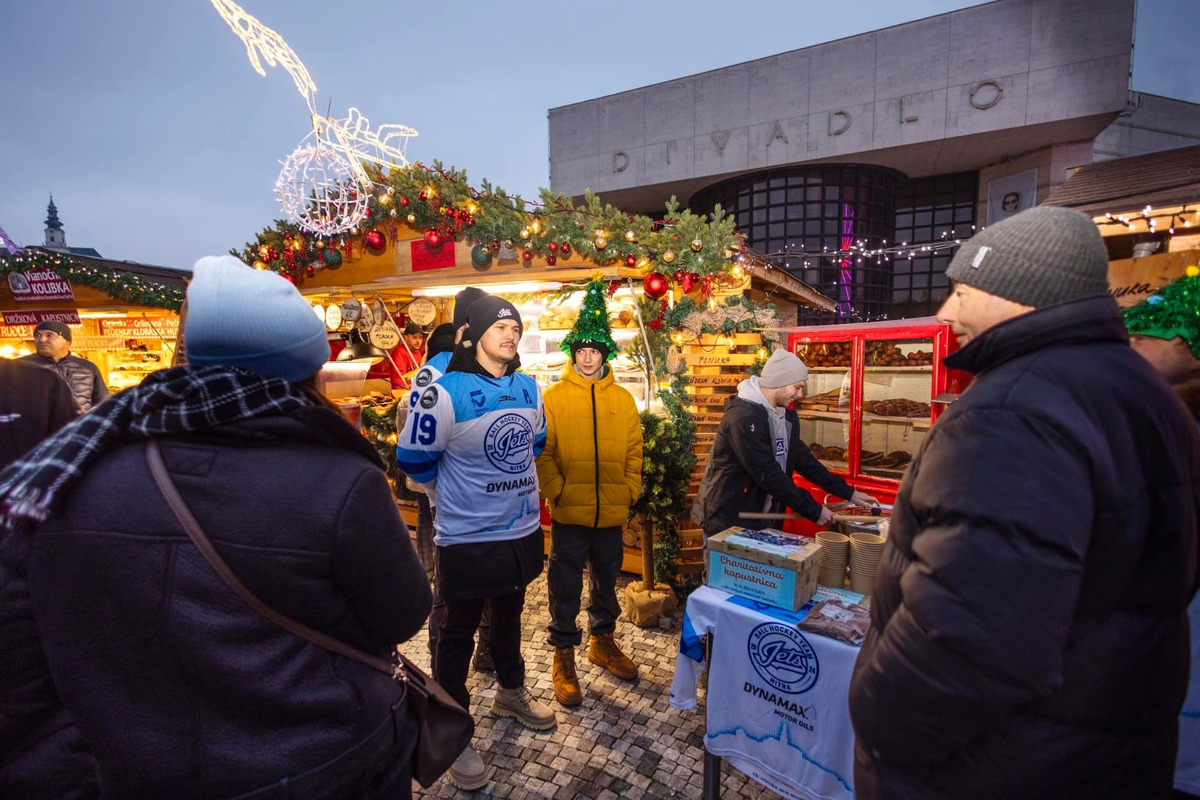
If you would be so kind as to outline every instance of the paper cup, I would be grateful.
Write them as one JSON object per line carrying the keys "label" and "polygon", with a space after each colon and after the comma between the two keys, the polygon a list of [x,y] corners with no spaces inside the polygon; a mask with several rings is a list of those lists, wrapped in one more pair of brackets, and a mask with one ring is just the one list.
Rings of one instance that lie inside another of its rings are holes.
{"label": "paper cup", "polygon": [[840,568],[834,567],[828,567],[823,564],[819,567],[818,574],[818,583],[822,585],[834,588],[844,588],[846,571],[844,565]]}
{"label": "paper cup", "polygon": [[850,587],[852,591],[869,596],[872,592],[875,579],[875,574],[873,571],[868,573],[864,572],[852,572],[850,579]]}

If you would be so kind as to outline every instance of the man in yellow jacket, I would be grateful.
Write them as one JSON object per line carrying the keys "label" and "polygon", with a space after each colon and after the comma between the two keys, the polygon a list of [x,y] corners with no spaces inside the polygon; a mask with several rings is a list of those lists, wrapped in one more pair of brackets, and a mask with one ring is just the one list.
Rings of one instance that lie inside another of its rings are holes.
{"label": "man in yellow jacket", "polygon": [[547,575],[550,611],[549,641],[554,648],[553,675],[555,698],[566,707],[581,704],[582,694],[575,667],[574,649],[582,639],[576,620],[580,608],[584,565],[588,564],[590,577],[588,660],[622,679],[631,681],[639,675],[635,664],[614,641],[615,622],[621,611],[614,588],[623,558],[622,532],[631,507],[640,494],[643,445],[640,417],[631,393],[614,382],[612,371],[605,362],[616,354],[604,313],[602,331],[579,333],[579,323],[563,344],[570,347],[571,361],[565,366],[561,380],[544,392],[547,432],[546,448],[537,460],[540,487],[552,517],[551,547]]}

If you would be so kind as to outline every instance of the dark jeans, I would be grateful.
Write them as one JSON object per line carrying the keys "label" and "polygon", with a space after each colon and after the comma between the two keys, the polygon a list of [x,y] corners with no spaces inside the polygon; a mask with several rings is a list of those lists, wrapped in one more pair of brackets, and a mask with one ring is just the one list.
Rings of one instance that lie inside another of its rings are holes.
{"label": "dark jeans", "polygon": [[[432,562],[434,567],[435,577],[433,586],[431,611],[428,621],[428,643],[432,673],[434,678],[440,682],[437,672],[437,656],[438,644],[446,614],[444,602],[441,597],[436,576],[436,547]],[[484,600],[483,610],[478,628],[479,638],[479,647],[490,652],[491,608],[490,598]]]}
{"label": "dark jeans", "polygon": [[525,588],[517,591],[488,598],[442,598],[444,613],[436,648],[435,677],[450,695],[466,709],[470,710],[470,697],[466,684],[474,643],[474,637],[481,620],[485,604],[491,604],[491,620],[489,642],[498,681],[502,688],[515,689],[525,685],[525,666],[521,653],[521,618],[525,597]]}
{"label": "dark jeans", "polygon": [[585,562],[589,567],[589,592],[588,614],[590,635],[613,633],[621,608],[614,589],[623,559],[622,527],[597,528],[559,523],[555,521],[552,526],[547,578],[551,623],[548,629],[550,643],[557,648],[571,647],[580,644],[582,636],[576,620],[581,606],[582,578]]}

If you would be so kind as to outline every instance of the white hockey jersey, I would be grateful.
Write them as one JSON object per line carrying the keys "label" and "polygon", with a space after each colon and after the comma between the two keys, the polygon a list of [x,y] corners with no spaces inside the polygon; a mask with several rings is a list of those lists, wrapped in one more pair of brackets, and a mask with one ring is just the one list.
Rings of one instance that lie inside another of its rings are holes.
{"label": "white hockey jersey", "polygon": [[537,472],[533,461],[545,446],[546,426],[540,391],[532,377],[518,373],[500,378],[465,372],[450,372],[423,389],[416,405],[409,414],[396,446],[398,467],[419,484],[436,487],[435,543],[445,546],[468,542],[511,540],[531,534],[541,522]]}

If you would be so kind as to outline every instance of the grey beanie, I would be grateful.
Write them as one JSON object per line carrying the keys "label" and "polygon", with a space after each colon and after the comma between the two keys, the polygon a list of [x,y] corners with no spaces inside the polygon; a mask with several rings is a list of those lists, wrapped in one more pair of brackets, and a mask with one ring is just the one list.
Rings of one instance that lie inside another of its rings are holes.
{"label": "grey beanie", "polygon": [[69,327],[63,322],[56,320],[43,320],[37,324],[33,331],[36,333],[44,330],[48,330],[58,334],[69,343],[72,342],[72,333]]}
{"label": "grey beanie", "polygon": [[1005,299],[1036,308],[1108,293],[1108,252],[1097,227],[1089,217],[1075,210],[1053,206],[1037,206],[991,225],[962,244],[945,273],[948,278]]}
{"label": "grey beanie", "polygon": [[456,333],[467,321],[467,312],[471,305],[478,300],[488,296],[486,292],[475,287],[469,286],[456,293],[453,314],[453,327]]}
{"label": "grey beanie", "polygon": [[792,385],[808,379],[808,370],[806,366],[796,355],[781,349],[774,352],[766,362],[761,372],[759,383],[760,387],[769,389]]}

